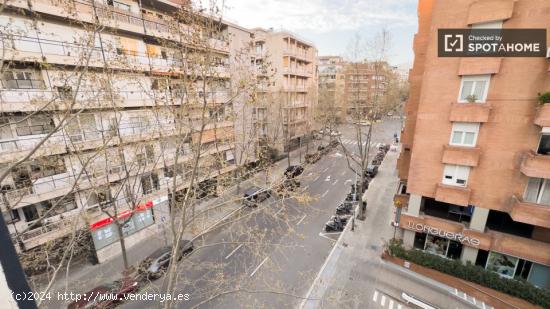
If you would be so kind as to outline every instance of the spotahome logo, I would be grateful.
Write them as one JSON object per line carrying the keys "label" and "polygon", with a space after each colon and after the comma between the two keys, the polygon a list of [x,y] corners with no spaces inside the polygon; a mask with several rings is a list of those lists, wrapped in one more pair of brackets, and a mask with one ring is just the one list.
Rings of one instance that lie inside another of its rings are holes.
{"label": "spotahome logo", "polygon": [[546,29],[438,29],[438,57],[545,57],[547,52],[546,35]]}

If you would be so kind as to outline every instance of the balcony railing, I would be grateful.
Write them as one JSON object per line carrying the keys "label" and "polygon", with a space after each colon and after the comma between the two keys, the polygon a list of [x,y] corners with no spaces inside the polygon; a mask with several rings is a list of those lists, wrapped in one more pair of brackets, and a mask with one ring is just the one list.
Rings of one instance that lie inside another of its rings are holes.
{"label": "balcony railing", "polygon": [[533,151],[530,151],[524,154],[521,164],[520,169],[523,174],[529,177],[542,178],[550,179],[550,155],[542,155],[538,154]]}
{"label": "balcony railing", "polygon": [[550,205],[544,205],[525,201],[517,196],[513,196],[508,211],[513,220],[516,221],[530,224],[547,228],[550,228]]}

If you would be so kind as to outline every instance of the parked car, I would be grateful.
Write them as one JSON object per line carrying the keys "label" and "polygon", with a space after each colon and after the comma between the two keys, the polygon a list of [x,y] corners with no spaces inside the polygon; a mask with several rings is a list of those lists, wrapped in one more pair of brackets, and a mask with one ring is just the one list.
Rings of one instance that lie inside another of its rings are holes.
{"label": "parked car", "polygon": [[282,197],[284,197],[289,196],[291,192],[295,191],[300,185],[300,182],[294,179],[285,179],[276,189],[277,194]]}
{"label": "parked car", "polygon": [[330,141],[329,146],[333,148],[337,147],[339,145],[339,141],[335,140],[331,140],[333,141]]}
{"label": "parked car", "polygon": [[[141,262],[138,269],[142,276],[140,278],[148,280],[155,280],[159,278],[163,275],[165,271],[168,266],[171,259],[172,250],[172,246],[167,246],[160,248],[155,251]],[[193,249],[193,243],[189,240],[185,240],[181,239],[179,246],[178,255],[177,259],[179,260],[185,255],[190,253]]]}
{"label": "parked car", "polygon": [[298,165],[290,165],[292,166],[288,166],[284,173],[285,176],[290,179],[293,178],[294,178],[302,174],[304,169],[302,166]]}
{"label": "parked car", "polygon": [[318,146],[318,150],[320,154],[324,155],[328,153],[329,153],[330,149],[328,147],[324,146]]}
{"label": "parked car", "polygon": [[320,160],[321,156],[322,155],[318,152],[317,152],[310,154],[306,154],[305,157],[305,161],[310,164],[312,164]]}
{"label": "parked car", "polygon": [[336,215],[343,215],[350,214],[352,213],[353,203],[350,201],[344,201],[343,203],[339,205],[336,209]]}
{"label": "parked car", "polygon": [[378,165],[375,165],[369,164],[365,172],[368,177],[373,178],[377,175],[378,171]]}
{"label": "parked car", "polygon": [[270,191],[257,187],[251,187],[244,192],[243,200],[243,204],[244,204],[251,207],[257,206],[257,204],[262,202],[271,196]]}
{"label": "parked car", "polygon": [[336,215],[338,216],[332,216],[330,220],[325,223],[325,228],[324,228],[326,232],[340,232],[342,231],[349,220],[350,216],[340,216]]}
{"label": "parked car", "polygon": [[[109,308],[113,308],[120,302],[124,301],[125,295],[135,293],[139,288],[139,282],[132,279],[128,279],[124,280],[118,280],[111,283],[99,286],[85,293],[85,298],[71,303],[66,307],[69,309]],[[102,295],[109,295],[109,297],[99,297]]]}

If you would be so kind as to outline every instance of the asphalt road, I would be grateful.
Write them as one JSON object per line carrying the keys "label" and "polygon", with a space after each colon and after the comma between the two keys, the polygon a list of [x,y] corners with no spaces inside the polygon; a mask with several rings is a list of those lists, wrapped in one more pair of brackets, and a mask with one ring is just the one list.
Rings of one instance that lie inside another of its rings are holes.
{"label": "asphalt road", "polygon": [[[303,192],[295,193],[292,198],[281,199],[273,197],[254,208],[244,208],[233,216],[208,233],[200,240],[196,242],[197,250],[190,256],[179,264],[176,293],[189,293],[189,300],[177,303],[179,308],[191,308],[195,306],[202,308],[279,308],[294,307],[302,301],[301,297],[306,293],[333,246],[337,234],[321,234],[325,222],[334,214],[334,209],[345,197],[355,179],[353,172],[347,167],[348,163],[341,149],[337,148],[313,165],[306,165],[304,172],[299,178]],[[373,146],[379,142],[391,143],[394,133],[399,132],[401,120],[390,119],[376,125],[373,134]],[[350,151],[356,150],[355,133],[352,126],[340,126],[342,144]],[[126,302],[124,308],[148,308],[162,305],[158,300]],[[161,278],[143,289],[141,293],[158,293],[163,282]]]}

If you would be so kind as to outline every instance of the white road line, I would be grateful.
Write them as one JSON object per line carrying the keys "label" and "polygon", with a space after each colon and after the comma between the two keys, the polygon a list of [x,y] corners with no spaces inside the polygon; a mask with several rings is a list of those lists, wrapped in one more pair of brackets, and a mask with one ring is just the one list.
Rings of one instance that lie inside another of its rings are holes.
{"label": "white road line", "polygon": [[328,167],[326,168],[322,171],[323,173],[327,171],[329,168]]}
{"label": "white road line", "polygon": [[389,301],[389,307],[387,308],[392,309],[393,309],[394,303],[394,302],[391,298]]}
{"label": "white road line", "polygon": [[296,225],[298,225],[305,219],[307,215],[304,215],[297,223]]}
{"label": "white road line", "polygon": [[322,195],[323,199],[326,195],[327,193],[328,195],[329,190],[326,190]]}
{"label": "white road line", "polygon": [[319,236],[320,236],[334,242],[335,242],[337,241],[331,238],[326,236],[326,234],[320,233],[319,232]]}
{"label": "white road line", "polygon": [[227,259],[232,256],[235,252],[243,246],[243,244],[241,244],[238,246],[225,257],[225,259]]}
{"label": "white road line", "polygon": [[317,176],[313,181],[314,182],[316,182],[319,178],[321,176]]}
{"label": "white road line", "polygon": [[327,182],[331,180],[330,177],[331,179],[330,175],[326,177],[325,180],[326,182],[327,180]]}
{"label": "white road line", "polygon": [[332,183],[333,186],[337,184],[336,183],[338,183],[339,179],[336,179],[334,182],[334,183]]}
{"label": "white road line", "polygon": [[385,306],[386,299],[385,295],[382,295],[381,301],[381,305],[384,306]]}
{"label": "white road line", "polygon": [[278,209],[278,211],[274,214],[277,215],[282,212],[284,208],[282,206],[279,211]]}
{"label": "white road line", "polygon": [[343,172],[342,170],[341,176],[344,176],[346,173],[345,169]]}
{"label": "white road line", "polygon": [[378,296],[378,292],[376,289],[373,295],[373,299],[372,299],[375,303],[377,300]]}
{"label": "white road line", "polygon": [[307,176],[310,176],[314,173],[311,172],[309,172]]}
{"label": "white road line", "polygon": [[268,257],[266,257],[254,270],[250,275],[250,277],[254,276],[254,275],[260,268],[268,259]]}
{"label": "white road line", "polygon": [[402,305],[400,304],[398,304],[397,307],[397,309],[402,309]]}

